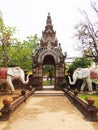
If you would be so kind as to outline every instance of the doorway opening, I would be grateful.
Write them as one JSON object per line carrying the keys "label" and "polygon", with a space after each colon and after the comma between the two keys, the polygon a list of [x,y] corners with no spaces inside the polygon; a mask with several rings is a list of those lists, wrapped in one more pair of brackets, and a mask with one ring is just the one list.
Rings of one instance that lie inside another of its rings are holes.
{"label": "doorway opening", "polygon": [[54,80],[55,82],[54,73],[54,65],[43,65],[43,88],[46,89],[44,88],[49,89],[54,89]]}

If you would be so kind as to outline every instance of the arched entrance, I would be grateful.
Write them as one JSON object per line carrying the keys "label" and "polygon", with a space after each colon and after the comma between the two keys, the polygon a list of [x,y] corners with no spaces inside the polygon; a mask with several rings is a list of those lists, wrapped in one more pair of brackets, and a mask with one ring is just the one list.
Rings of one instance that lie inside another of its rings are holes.
{"label": "arched entrance", "polygon": [[46,55],[43,62],[43,88],[45,89],[46,88],[51,89],[52,88],[53,89],[55,85],[55,63],[54,59],[52,55]]}
{"label": "arched entrance", "polygon": [[58,41],[56,37],[56,33],[53,29],[52,21],[51,18],[50,13],[48,13],[45,29],[42,33],[42,37],[40,41],[40,43],[36,49],[35,50],[33,54],[33,81],[32,79],[33,85],[37,87],[37,89],[43,89],[43,79],[44,73],[43,73],[44,71],[43,70],[45,65],[49,65],[53,66],[54,70],[53,71],[53,75],[52,75],[54,79],[54,89],[60,89],[59,86],[63,79],[64,79],[65,73],[65,65],[64,61],[66,56],[64,55],[63,55],[60,43],[58,45]]}

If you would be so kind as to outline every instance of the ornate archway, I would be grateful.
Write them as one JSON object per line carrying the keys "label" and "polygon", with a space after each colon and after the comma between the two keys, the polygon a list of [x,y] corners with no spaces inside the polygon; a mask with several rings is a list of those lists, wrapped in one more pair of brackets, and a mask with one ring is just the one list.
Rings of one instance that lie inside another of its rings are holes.
{"label": "ornate archway", "polygon": [[45,29],[42,33],[42,37],[40,41],[40,43],[35,50],[33,54],[33,84],[39,89],[43,89],[43,65],[47,64],[54,65],[54,80],[55,78],[54,85],[54,89],[59,89],[60,82],[64,79],[65,73],[65,65],[64,61],[66,57],[67,56],[63,55],[60,43],[58,45],[58,41],[56,37],[56,31],[53,30],[53,27],[51,17],[49,12],[47,17]]}

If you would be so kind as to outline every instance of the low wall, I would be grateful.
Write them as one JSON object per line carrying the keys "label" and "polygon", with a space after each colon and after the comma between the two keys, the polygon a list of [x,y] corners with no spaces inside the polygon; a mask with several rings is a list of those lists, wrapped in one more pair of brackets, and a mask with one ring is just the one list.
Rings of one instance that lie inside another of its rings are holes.
{"label": "low wall", "polygon": [[35,88],[32,89],[32,90],[27,93],[23,96],[22,95],[11,103],[9,106],[5,106],[0,110],[1,114],[1,117],[7,117],[8,118],[12,113],[13,112],[24,102],[25,102],[27,98],[33,94],[35,90]]}
{"label": "low wall", "polygon": [[97,115],[98,109],[94,106],[88,105],[88,103],[77,96],[75,96],[72,92],[67,90],[67,89],[64,88],[63,90],[71,102],[81,111],[88,120],[93,121],[98,121],[98,116]]}

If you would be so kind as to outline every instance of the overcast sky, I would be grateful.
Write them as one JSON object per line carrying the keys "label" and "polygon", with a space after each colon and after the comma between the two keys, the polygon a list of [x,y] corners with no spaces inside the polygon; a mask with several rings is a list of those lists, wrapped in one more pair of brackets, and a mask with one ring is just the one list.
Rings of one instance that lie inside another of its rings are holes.
{"label": "overcast sky", "polygon": [[37,34],[40,39],[42,35],[42,32],[45,28],[48,12],[50,12],[51,17],[54,30],[56,31],[56,35],[58,40],[62,47],[63,51],[63,52],[67,52],[68,57],[79,56],[80,54],[80,52],[78,52],[74,49],[77,43],[77,41],[73,38],[74,34],[74,25],[78,23],[80,21],[81,17],[81,15],[78,9],[83,10],[85,10],[90,13],[90,2],[95,0],[0,0],[0,9],[3,15],[3,18],[6,26],[17,27],[17,31],[18,30],[15,37],[16,37],[22,40],[23,38],[24,40],[26,36]]}

